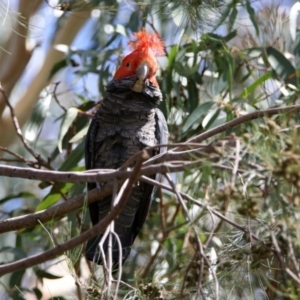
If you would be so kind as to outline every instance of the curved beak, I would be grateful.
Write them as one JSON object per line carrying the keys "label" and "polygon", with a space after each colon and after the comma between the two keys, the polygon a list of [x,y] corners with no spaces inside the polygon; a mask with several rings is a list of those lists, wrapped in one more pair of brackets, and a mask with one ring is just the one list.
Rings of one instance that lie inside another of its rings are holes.
{"label": "curved beak", "polygon": [[147,77],[149,73],[149,67],[147,63],[145,62],[144,62],[137,68],[136,73],[136,75],[139,79],[140,80],[144,81]]}
{"label": "curved beak", "polygon": [[135,73],[135,74],[137,77],[138,78],[134,85],[131,88],[132,90],[136,92],[142,92],[144,88],[144,83],[148,76],[149,72],[149,67],[147,63],[145,62],[143,62],[137,69]]}

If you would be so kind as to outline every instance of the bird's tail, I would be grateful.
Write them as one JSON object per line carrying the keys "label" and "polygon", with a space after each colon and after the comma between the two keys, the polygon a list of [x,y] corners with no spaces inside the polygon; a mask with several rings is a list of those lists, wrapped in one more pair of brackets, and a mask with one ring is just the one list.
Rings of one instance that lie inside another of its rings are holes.
{"label": "bird's tail", "polygon": [[[109,237],[106,237],[102,247],[103,252],[101,251],[100,246],[100,242],[103,235],[99,235],[89,240],[86,247],[86,251],[85,255],[87,259],[91,261],[100,265],[103,265],[103,260],[108,261],[109,253]],[[121,260],[122,265],[128,257],[130,253],[131,247],[133,243],[132,234],[129,235],[121,235],[123,236],[118,235],[119,241],[117,240],[115,236],[112,236],[112,260],[113,268],[116,268]],[[121,246],[119,243],[120,240]]]}

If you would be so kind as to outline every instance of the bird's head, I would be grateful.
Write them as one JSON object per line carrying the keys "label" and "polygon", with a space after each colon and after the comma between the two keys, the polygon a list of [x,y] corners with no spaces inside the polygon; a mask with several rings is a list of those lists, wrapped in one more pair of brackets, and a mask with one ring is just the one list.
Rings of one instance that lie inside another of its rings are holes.
{"label": "bird's head", "polygon": [[138,79],[134,86],[131,88],[135,91],[140,92],[144,89],[143,88],[145,80],[148,79],[154,85],[158,88],[158,84],[155,77],[156,72],[158,69],[158,64],[155,56],[160,56],[165,54],[165,48],[164,44],[159,35],[155,33],[153,34],[147,33],[143,28],[142,30],[134,34],[136,39],[130,42],[130,47],[134,49],[131,53],[124,57],[121,63],[114,76],[114,79],[120,80],[122,78],[136,75]]}

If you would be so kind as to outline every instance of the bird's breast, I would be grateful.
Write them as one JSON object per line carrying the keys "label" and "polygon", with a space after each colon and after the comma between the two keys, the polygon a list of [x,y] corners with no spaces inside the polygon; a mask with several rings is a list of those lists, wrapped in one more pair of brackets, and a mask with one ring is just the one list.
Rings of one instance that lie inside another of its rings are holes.
{"label": "bird's breast", "polygon": [[97,124],[97,131],[95,137],[94,145],[96,146],[96,165],[100,168],[118,168],[123,164],[131,157],[138,152],[147,147],[153,146],[157,144],[155,133],[155,108],[135,110],[116,104],[112,110],[111,101],[101,103],[100,108],[95,117],[95,120]]}

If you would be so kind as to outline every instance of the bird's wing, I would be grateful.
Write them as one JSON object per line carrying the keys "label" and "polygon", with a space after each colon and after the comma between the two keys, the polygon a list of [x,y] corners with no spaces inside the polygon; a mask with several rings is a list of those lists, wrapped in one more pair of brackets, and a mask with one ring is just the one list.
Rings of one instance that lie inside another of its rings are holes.
{"label": "bird's wing", "polygon": [[[97,111],[91,122],[86,136],[85,149],[85,162],[86,170],[94,169],[96,164],[97,156],[97,152],[101,145],[97,139],[97,133],[99,129],[99,121],[97,121]],[[130,91],[130,87],[133,85],[136,80],[135,76],[127,78],[118,81],[112,80],[107,87],[107,91],[112,94],[116,92],[115,97],[121,96],[120,94],[124,96],[124,93]],[[99,206],[98,201],[89,204],[90,217],[93,225],[96,225],[99,221]],[[88,190],[91,190],[97,187],[97,184],[94,182],[87,184]],[[99,167],[99,161],[98,163],[98,168],[101,168],[101,166]],[[100,104],[101,107],[101,101]]]}
{"label": "bird's wing", "polygon": [[[167,144],[168,142],[168,140],[169,134],[166,120],[162,112],[157,108],[156,111],[156,130],[157,134],[156,139],[157,137],[158,144]],[[165,145],[164,147],[160,147],[158,153],[163,153],[167,151],[167,147]]]}
{"label": "bird's wing", "polygon": [[[156,192],[156,188],[149,184],[144,184],[146,185],[143,197],[143,199],[140,204],[135,218],[134,223],[133,229],[135,230],[134,235],[134,239],[142,227],[149,211],[154,194]],[[156,138],[158,144],[168,144],[168,129],[166,120],[162,112],[158,109],[156,109],[156,130],[155,134]],[[158,154],[163,153],[167,151],[167,147],[166,146],[162,147],[158,147],[155,151],[154,149],[152,156],[154,156]],[[161,177],[161,174],[157,174],[150,177],[159,181]]]}
{"label": "bird's wing", "polygon": [[[96,139],[97,129],[98,126],[94,116],[91,122],[86,136],[85,149],[85,160],[86,170],[92,169],[94,168],[95,160],[95,150],[96,148],[94,144]],[[92,221],[93,225],[97,224],[99,220],[98,206],[97,201],[90,204],[89,205],[89,209],[91,221]],[[96,183],[92,182],[87,183],[88,190],[90,190],[96,188]]]}

